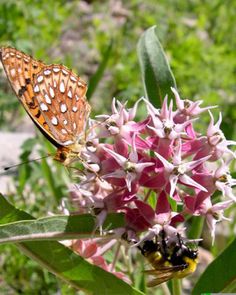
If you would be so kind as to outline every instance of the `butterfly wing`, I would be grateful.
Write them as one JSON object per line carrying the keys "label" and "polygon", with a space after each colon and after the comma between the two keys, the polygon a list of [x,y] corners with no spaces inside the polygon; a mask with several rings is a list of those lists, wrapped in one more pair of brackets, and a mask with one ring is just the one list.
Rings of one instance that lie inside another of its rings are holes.
{"label": "butterfly wing", "polygon": [[3,65],[5,72],[10,83],[16,95],[33,121],[44,133],[48,133],[49,129],[45,121],[41,115],[40,112],[39,106],[35,98],[33,87],[34,76],[42,70],[45,64],[32,58],[31,56],[27,55],[22,52],[10,47],[4,47],[0,49],[0,59]]}
{"label": "butterfly wing", "polygon": [[61,65],[51,65],[49,66],[45,66],[34,78],[33,88],[35,97],[40,109],[40,114],[47,124],[52,138],[61,146],[68,146],[76,143],[78,139],[84,135],[86,125],[90,111],[90,107],[85,96],[87,89],[86,83],[72,72],[72,71]]}
{"label": "butterfly wing", "polygon": [[65,67],[61,65],[55,65],[47,66],[40,61],[38,61],[18,50],[8,47],[4,47],[0,49],[0,58],[9,81],[18,98],[33,121],[45,136],[57,147],[65,146],[73,144],[83,134],[90,111],[90,107],[85,97],[87,89],[86,83]]}

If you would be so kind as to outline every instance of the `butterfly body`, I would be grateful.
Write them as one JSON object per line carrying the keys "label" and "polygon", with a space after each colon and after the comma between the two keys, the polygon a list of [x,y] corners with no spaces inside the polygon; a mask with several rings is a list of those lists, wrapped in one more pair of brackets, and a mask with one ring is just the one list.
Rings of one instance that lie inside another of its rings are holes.
{"label": "butterfly body", "polygon": [[10,47],[3,47],[0,51],[0,58],[9,81],[16,95],[35,124],[51,143],[58,149],[54,159],[61,162],[66,166],[74,159],[79,157],[85,138],[85,131],[86,125],[90,111],[90,107],[85,97],[87,89],[86,83],[69,69],[62,65],[47,65],[40,61],[38,61],[22,52]]}
{"label": "butterfly body", "polygon": [[60,147],[58,148],[54,157],[54,161],[55,160],[62,163],[66,166],[70,164],[76,159],[81,159],[81,152],[84,146],[84,144],[81,144],[77,143],[67,147],[65,146]]}

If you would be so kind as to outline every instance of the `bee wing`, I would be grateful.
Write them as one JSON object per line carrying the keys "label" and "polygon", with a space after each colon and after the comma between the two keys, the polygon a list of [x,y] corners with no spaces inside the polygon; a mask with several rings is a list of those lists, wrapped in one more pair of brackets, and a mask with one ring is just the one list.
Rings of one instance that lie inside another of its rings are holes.
{"label": "bee wing", "polygon": [[169,280],[171,280],[174,276],[173,272],[165,273],[163,273],[159,271],[157,271],[156,276],[158,276],[153,279],[148,281],[147,286],[149,287],[153,287],[168,281]]}
{"label": "bee wing", "polygon": [[146,270],[145,273],[149,275],[155,276],[155,278],[149,281],[148,280],[147,286],[149,287],[153,287],[160,284],[165,282],[175,277],[176,272],[184,269],[185,267],[184,265],[180,265],[178,266],[171,266],[161,267],[158,269]]}

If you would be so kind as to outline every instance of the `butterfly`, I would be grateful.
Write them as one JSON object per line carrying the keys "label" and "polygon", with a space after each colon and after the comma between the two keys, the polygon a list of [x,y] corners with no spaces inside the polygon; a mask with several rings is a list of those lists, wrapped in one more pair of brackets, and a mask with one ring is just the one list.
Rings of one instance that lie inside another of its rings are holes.
{"label": "butterfly", "polygon": [[87,84],[84,81],[70,70],[64,66],[55,64],[47,65],[16,49],[9,47],[4,47],[0,49],[0,58],[7,77],[16,95],[30,117],[38,128],[45,136],[57,149],[54,159],[62,163],[66,166],[70,164],[73,160],[80,157],[80,152],[84,145],[86,126],[90,112],[90,106],[86,99]]}

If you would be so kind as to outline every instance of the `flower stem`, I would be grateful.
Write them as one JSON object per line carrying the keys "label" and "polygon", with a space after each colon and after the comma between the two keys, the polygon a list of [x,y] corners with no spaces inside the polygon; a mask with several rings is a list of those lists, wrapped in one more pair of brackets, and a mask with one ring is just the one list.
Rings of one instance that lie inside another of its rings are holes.
{"label": "flower stem", "polygon": [[149,189],[146,195],[145,194],[144,202],[147,202],[150,195],[152,191]]}
{"label": "flower stem", "polygon": [[164,283],[160,285],[161,289],[162,287],[163,295],[171,295],[170,291],[167,285],[167,283]]}
{"label": "flower stem", "polygon": [[188,237],[191,238],[197,239],[201,237],[203,227],[204,223],[204,218],[202,217],[193,217],[192,220],[192,224],[190,229],[188,233]]}
{"label": "flower stem", "polygon": [[172,285],[173,295],[180,295],[182,294],[181,289],[182,289],[181,284],[181,280],[179,279],[173,279],[172,281]]}
{"label": "flower stem", "polygon": [[117,246],[117,247],[114,258],[113,257],[113,261],[111,267],[111,271],[114,271],[115,265],[119,255],[120,251],[121,243],[119,242]]}

